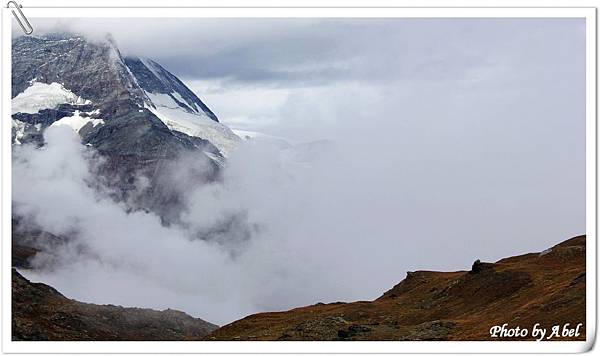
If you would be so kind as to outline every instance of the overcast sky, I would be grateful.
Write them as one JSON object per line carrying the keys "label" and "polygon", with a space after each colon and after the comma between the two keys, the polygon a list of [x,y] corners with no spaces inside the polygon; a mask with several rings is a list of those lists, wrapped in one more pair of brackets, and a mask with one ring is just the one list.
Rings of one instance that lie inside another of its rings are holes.
{"label": "overcast sky", "polygon": [[[88,19],[61,20],[35,19],[37,32],[68,29],[99,37],[108,32],[114,36],[123,54],[150,57],[185,81],[218,116],[224,122],[239,128],[255,129],[292,137],[309,138],[316,134],[306,122],[319,120],[308,112],[339,105],[339,101],[353,101],[355,96],[389,95],[408,91],[429,105],[436,102],[436,94],[446,97],[459,93],[477,93],[487,98],[504,93],[539,93],[540,103],[530,100],[515,107],[513,115],[522,115],[521,106],[548,105],[546,93],[560,96],[560,102],[554,103],[559,111],[570,111],[569,115],[582,114],[581,101],[583,97],[585,19],[159,19]],[[400,109],[398,116],[414,115],[409,109]],[[448,112],[437,113],[441,120]]]}
{"label": "overcast sky", "polygon": [[[493,261],[507,256],[544,249],[585,231],[585,20],[579,19],[71,19],[67,22],[35,19],[32,24],[38,33],[54,29],[69,29],[95,37],[111,32],[123,54],[150,57],[183,80],[228,126],[286,137],[295,142],[328,139],[335,143],[336,154],[319,153],[326,158],[308,171],[282,174],[275,154],[249,150],[232,159],[228,173],[244,190],[211,202],[213,209],[243,205],[251,212],[266,212],[259,218],[275,232],[259,255],[240,267],[240,280],[256,282],[257,290],[269,296],[247,294],[268,303],[249,307],[250,311],[278,309],[316,302],[374,298],[403,278],[405,270],[427,269],[448,270],[469,268],[474,259]],[[79,288],[70,276],[49,283],[60,289]],[[273,279],[284,265],[291,271],[278,285]],[[248,269],[264,272],[266,283],[247,275]],[[205,312],[183,304],[179,307],[203,316]],[[224,312],[213,319],[226,321],[231,315]],[[281,173],[274,184],[269,173]],[[259,260],[274,266],[257,266]]]}

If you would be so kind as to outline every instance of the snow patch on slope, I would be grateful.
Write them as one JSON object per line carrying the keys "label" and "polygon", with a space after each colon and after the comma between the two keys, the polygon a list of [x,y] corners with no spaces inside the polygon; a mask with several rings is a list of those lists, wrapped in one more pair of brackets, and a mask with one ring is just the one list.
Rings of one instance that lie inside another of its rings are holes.
{"label": "snow patch on slope", "polygon": [[85,117],[81,116],[79,111],[77,109],[72,116],[63,118],[51,124],[51,126],[68,126],[72,128],[75,132],[79,133],[80,130],[90,122],[94,127],[100,124],[104,124],[104,121],[101,119],[93,119],[89,117]]}
{"label": "snow patch on slope", "polygon": [[38,82],[34,82],[32,85],[12,99],[12,114],[19,113],[35,114],[44,109],[52,109],[61,104],[83,105],[92,103],[76,95],[64,87],[59,83],[54,82],[49,84]]}
{"label": "snow patch on slope", "polygon": [[154,106],[147,106],[147,108],[163,122],[170,129],[174,131],[178,131],[190,136],[195,136],[207,140],[217,147],[223,156],[226,157],[236,148],[240,140],[228,127],[218,122],[214,121],[203,112],[197,113],[191,113],[187,111],[182,107],[168,94],[144,92],[148,97]]}
{"label": "snow patch on slope", "polygon": [[20,139],[22,139],[25,133],[26,124],[23,122],[19,120],[12,119],[12,128],[15,136],[14,143],[18,145],[22,144],[21,143]]}

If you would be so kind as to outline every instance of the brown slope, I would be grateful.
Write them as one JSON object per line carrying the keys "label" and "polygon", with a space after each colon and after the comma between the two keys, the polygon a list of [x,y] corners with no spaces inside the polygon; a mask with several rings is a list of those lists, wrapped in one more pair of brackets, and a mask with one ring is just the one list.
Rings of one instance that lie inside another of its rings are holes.
{"label": "brown slope", "polygon": [[408,273],[405,279],[376,300],[345,303],[320,304],[279,312],[262,313],[249,316],[218,329],[203,339],[208,340],[498,340],[490,338],[489,330],[492,326],[507,323],[512,327],[519,326],[531,329],[536,322],[549,329],[553,325],[569,323],[574,326],[582,322],[581,335],[570,339],[585,340],[585,236],[577,236],[540,253],[534,253],[503,259],[495,263],[474,263],[472,271],[444,272],[422,271]]}
{"label": "brown slope", "polygon": [[12,273],[12,340],[68,340],[72,341],[85,340],[180,340],[202,337],[218,327],[217,326],[175,310],[160,311],[138,308],[126,308],[110,305],[98,305],[78,302],[67,298],[50,286],[40,283],[32,283],[26,279],[13,268]]}

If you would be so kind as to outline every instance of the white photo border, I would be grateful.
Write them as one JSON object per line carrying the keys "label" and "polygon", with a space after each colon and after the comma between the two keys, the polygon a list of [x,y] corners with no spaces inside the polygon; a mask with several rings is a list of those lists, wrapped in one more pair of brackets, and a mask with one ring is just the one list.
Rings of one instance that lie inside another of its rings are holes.
{"label": "white photo border", "polygon": [[[286,8],[277,7],[243,8],[230,7],[226,8],[142,8],[128,7],[112,8],[102,7],[56,8],[28,7],[23,9],[34,27],[36,17],[154,17],[158,18],[177,17],[268,17],[393,18],[495,18],[508,17],[531,18],[586,18],[586,252],[586,341],[559,341],[547,342],[525,341],[364,341],[342,342],[307,341],[206,341],[196,342],[186,341],[164,342],[138,341],[103,342],[83,341],[12,341],[11,326],[11,172],[11,120],[3,119],[1,125],[1,146],[2,182],[1,191],[2,203],[0,209],[2,216],[2,351],[6,353],[413,353],[532,352],[549,353],[582,352],[589,350],[593,347],[596,329],[596,177],[596,135],[596,9],[592,7],[562,8],[504,8],[440,8],[390,7],[368,8],[364,7],[308,8],[304,7]],[[9,9],[2,7],[2,115],[5,119],[11,116],[11,24],[12,15]],[[165,3],[151,1],[159,7]]]}

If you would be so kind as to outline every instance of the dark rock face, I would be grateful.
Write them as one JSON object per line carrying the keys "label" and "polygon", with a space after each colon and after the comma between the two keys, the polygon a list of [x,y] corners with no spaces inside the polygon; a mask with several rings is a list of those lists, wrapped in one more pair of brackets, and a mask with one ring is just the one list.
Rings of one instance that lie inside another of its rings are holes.
{"label": "dark rock face", "polygon": [[215,330],[218,326],[178,311],[169,309],[162,311],[138,308],[127,308],[111,305],[98,305],[78,302],[67,298],[50,286],[40,283],[31,283],[13,268],[12,273],[12,334],[13,340],[82,341],[100,341],[141,340],[150,341],[183,340],[202,337]]}
{"label": "dark rock face", "polygon": [[76,111],[83,111],[80,115],[84,117],[91,116],[86,113],[93,110],[92,105],[79,105],[61,104],[53,109],[44,109],[35,114],[25,113],[21,113],[19,112],[12,115],[14,119],[33,125],[41,125],[42,129],[49,126],[53,123],[65,117],[73,115]]}
{"label": "dark rock face", "polygon": [[99,125],[98,128],[87,133],[82,142],[89,143],[102,153],[110,155],[133,155],[142,159],[151,159],[174,158],[177,154],[183,150],[193,150],[195,146],[188,140],[182,140],[176,144],[172,144],[173,140],[176,138],[168,128],[157,118],[144,110],[141,112],[129,112],[125,114],[114,118],[103,125]]}

